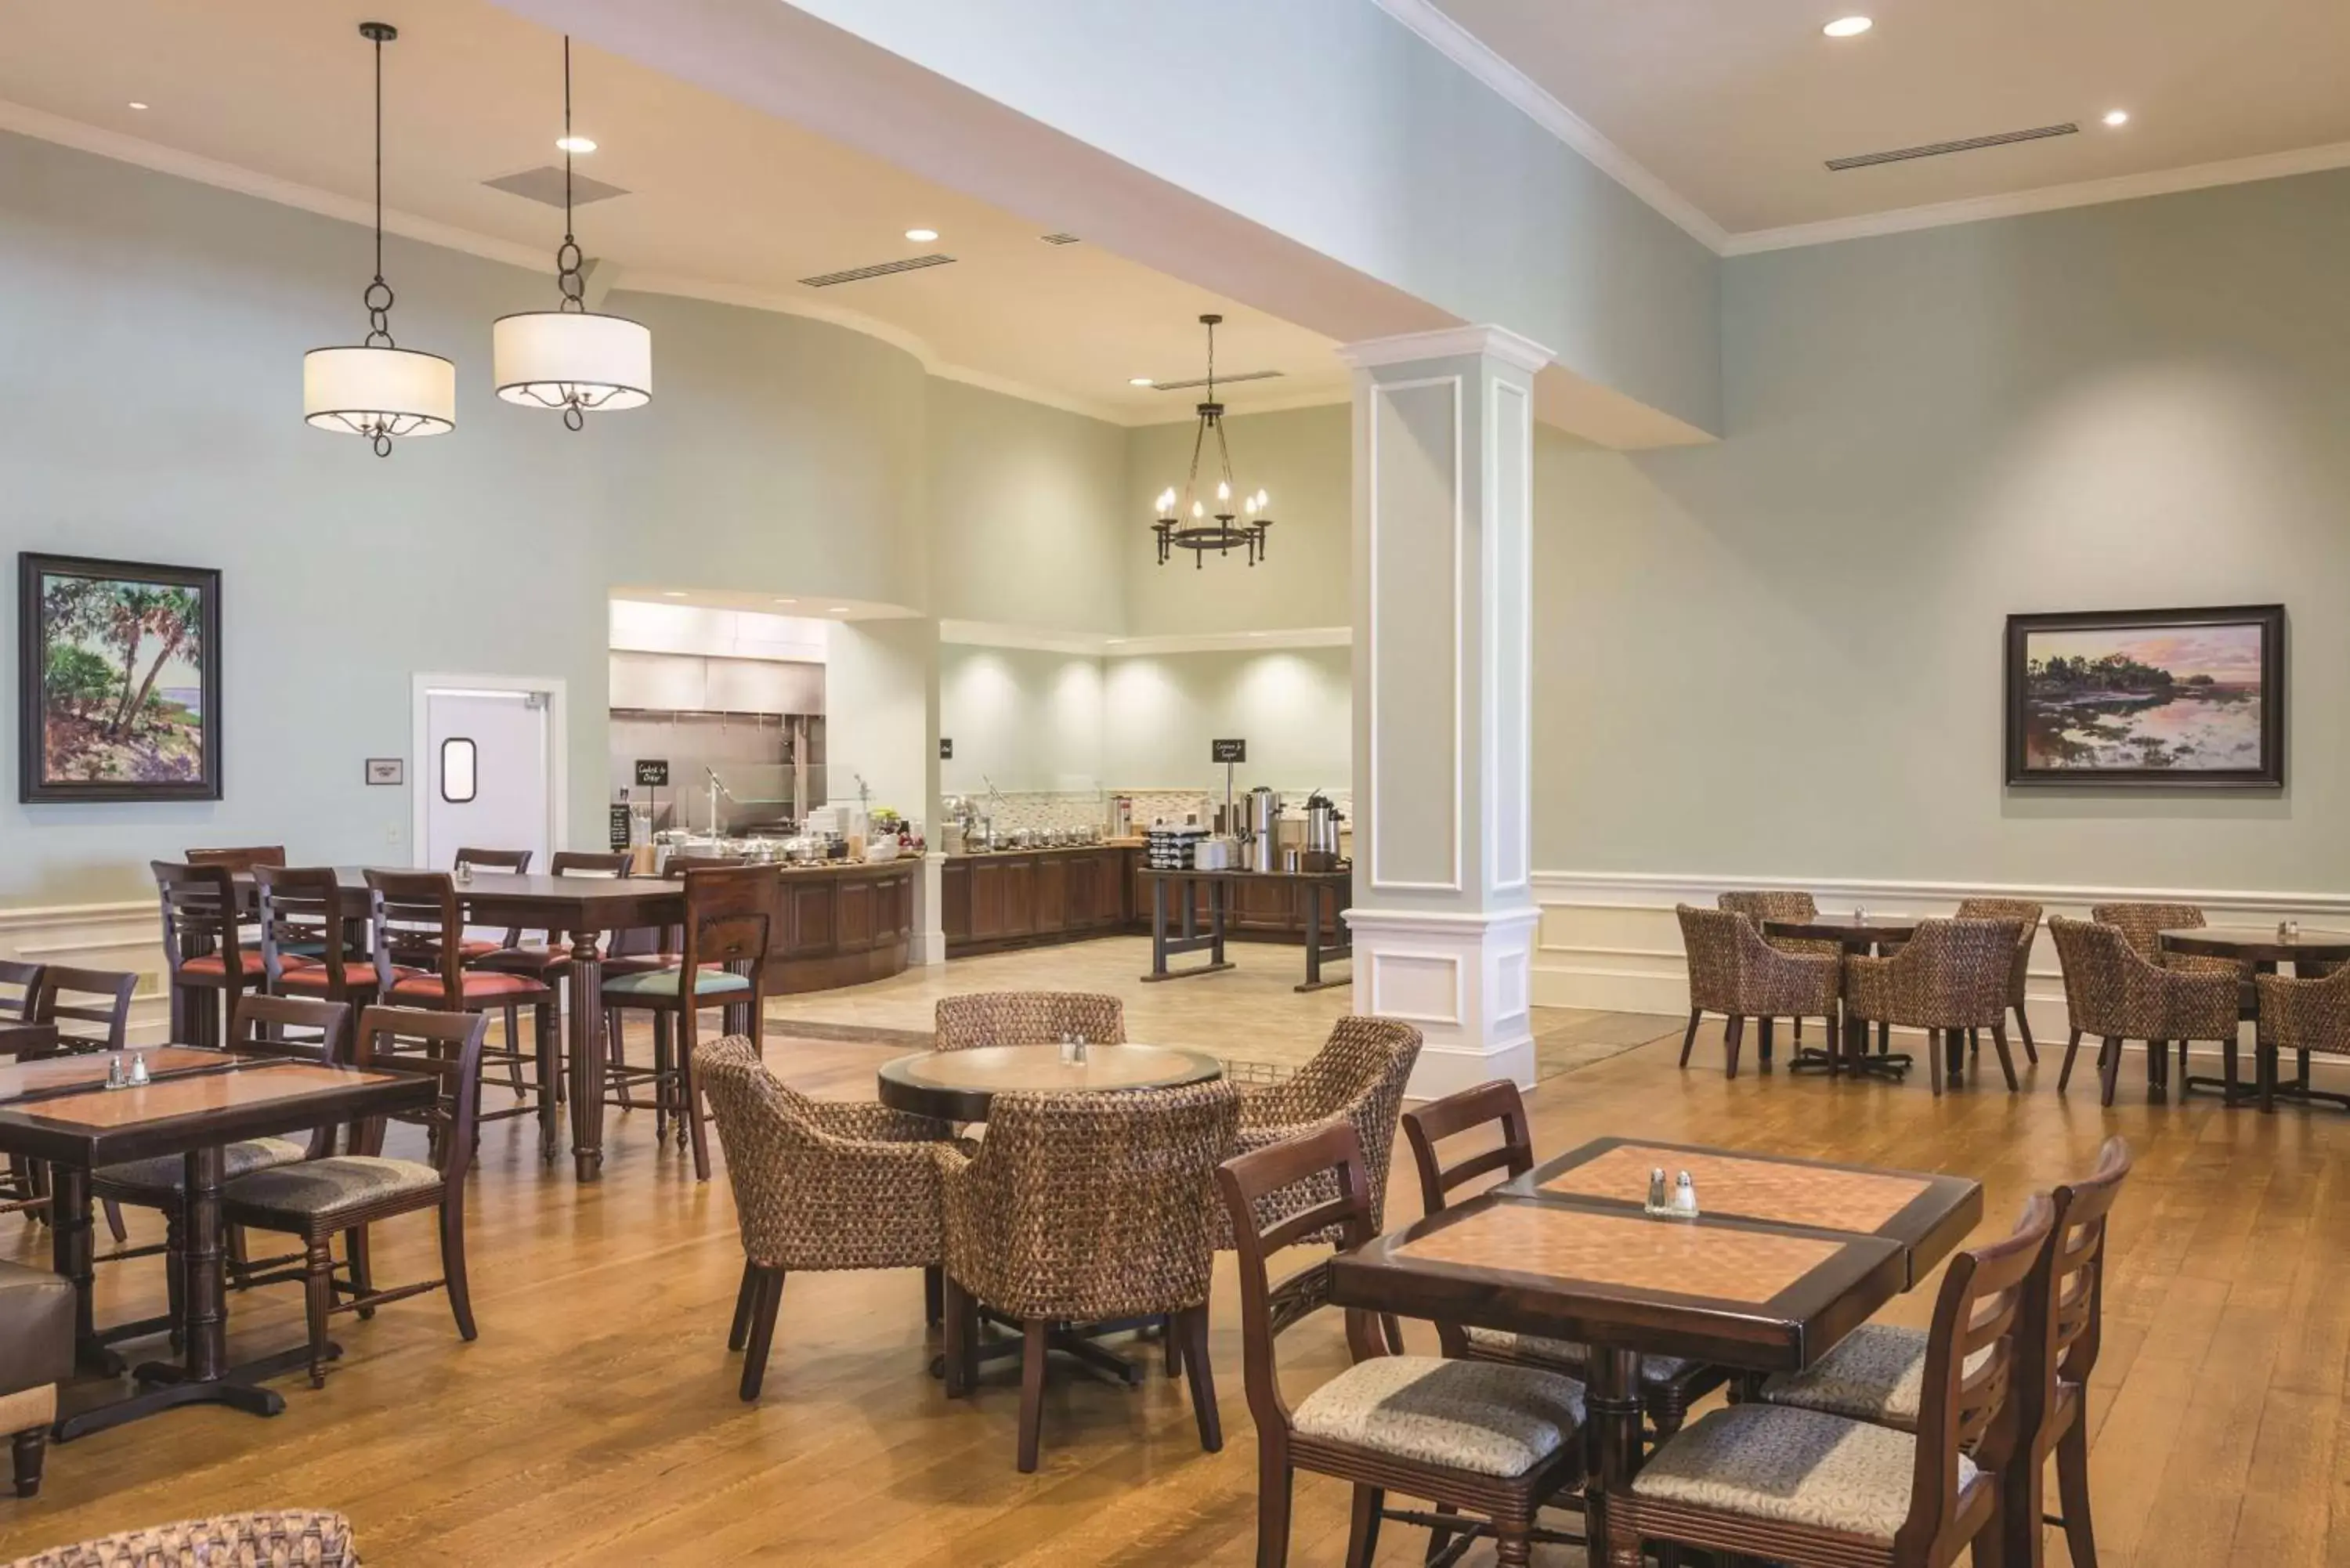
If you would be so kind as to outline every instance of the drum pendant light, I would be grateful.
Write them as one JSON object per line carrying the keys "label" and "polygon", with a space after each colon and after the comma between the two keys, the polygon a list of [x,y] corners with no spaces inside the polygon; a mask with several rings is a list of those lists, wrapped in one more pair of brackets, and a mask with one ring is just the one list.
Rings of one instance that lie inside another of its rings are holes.
{"label": "drum pendant light", "polygon": [[649,328],[630,319],[587,310],[582,253],[572,231],[573,150],[570,38],[564,39],[564,148],[566,233],[556,254],[560,302],[556,310],[508,315],[494,322],[494,379],[498,397],[515,404],[561,410],[566,428],[579,431],[587,411],[638,408],[650,401],[650,340]]}
{"label": "drum pendant light", "polygon": [[378,457],[389,455],[394,440],[442,433],[453,430],[455,371],[451,359],[396,346],[388,321],[395,296],[383,273],[382,177],[382,47],[399,36],[391,25],[367,21],[359,29],[375,51],[375,276],[362,296],[371,327],[362,345],[308,350],[304,358],[305,421],[315,428],[367,437]]}

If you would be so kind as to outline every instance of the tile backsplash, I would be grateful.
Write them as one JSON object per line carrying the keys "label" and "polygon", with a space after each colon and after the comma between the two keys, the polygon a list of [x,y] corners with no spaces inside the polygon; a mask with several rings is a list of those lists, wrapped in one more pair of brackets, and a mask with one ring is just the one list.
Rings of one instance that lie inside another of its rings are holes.
{"label": "tile backsplash", "polygon": [[[1138,833],[1160,820],[1180,824],[1191,816],[1211,825],[1222,798],[1197,791],[1149,790],[1110,792],[1009,791],[995,798],[980,795],[969,796],[975,809],[991,817],[998,833],[1076,828],[1107,824],[1112,797],[1118,794],[1129,794],[1133,802],[1133,821]],[[1331,794],[1340,812],[1352,822],[1351,794],[1339,791]],[[1302,812],[1305,795],[1284,798],[1294,812]]]}

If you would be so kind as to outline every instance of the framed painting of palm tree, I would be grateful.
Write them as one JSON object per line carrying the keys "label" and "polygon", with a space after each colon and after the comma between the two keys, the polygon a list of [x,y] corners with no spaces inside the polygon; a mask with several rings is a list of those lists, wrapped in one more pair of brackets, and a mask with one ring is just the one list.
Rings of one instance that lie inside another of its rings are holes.
{"label": "framed painting of palm tree", "polygon": [[20,799],[25,802],[218,800],[221,796],[220,573],[213,570],[26,553],[20,554]]}

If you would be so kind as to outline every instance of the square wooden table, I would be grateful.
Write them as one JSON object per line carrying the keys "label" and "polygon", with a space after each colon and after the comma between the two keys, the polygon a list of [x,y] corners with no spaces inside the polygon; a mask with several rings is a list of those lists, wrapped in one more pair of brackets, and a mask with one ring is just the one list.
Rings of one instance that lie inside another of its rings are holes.
{"label": "square wooden table", "polygon": [[92,1170],[124,1161],[178,1153],[185,1160],[181,1323],[185,1362],[147,1364],[135,1369],[143,1391],[60,1419],[54,1432],[60,1442],[184,1404],[223,1404],[260,1416],[282,1412],[283,1397],[254,1383],[307,1357],[306,1349],[237,1368],[226,1363],[222,1190],[224,1145],[242,1139],[301,1131],[319,1125],[424,1109],[435,1100],[439,1081],[432,1075],[398,1071],[366,1071],[273,1058],[237,1058],[178,1072],[142,1086],[108,1090],[101,1056],[75,1059],[99,1064],[96,1086],[34,1091],[0,1105],[0,1150],[51,1162],[53,1268],[77,1287],[77,1359],[99,1371],[120,1372],[121,1365],[94,1327],[90,1301],[93,1266],[89,1182]]}
{"label": "square wooden table", "polygon": [[[1980,1186],[1968,1180],[1612,1137],[1596,1141],[1491,1191],[1331,1259],[1328,1282],[1334,1305],[1586,1343],[1586,1417],[1591,1437],[1586,1531],[1592,1568],[1606,1568],[1606,1493],[1628,1485],[1640,1462],[1639,1357],[1644,1354],[1684,1356],[1756,1373],[1801,1370],[1815,1362],[1952,1249],[1981,1215]],[[1693,1220],[1650,1217],[1643,1211],[1649,1169],[1690,1169],[1703,1214]]]}

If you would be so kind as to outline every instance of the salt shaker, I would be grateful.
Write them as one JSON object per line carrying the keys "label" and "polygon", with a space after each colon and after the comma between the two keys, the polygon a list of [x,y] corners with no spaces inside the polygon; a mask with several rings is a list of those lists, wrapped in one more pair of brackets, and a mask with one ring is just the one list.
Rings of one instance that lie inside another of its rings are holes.
{"label": "salt shaker", "polygon": [[1853,914],[1853,918],[1856,923],[1862,923],[1866,921],[1868,918],[1867,910],[1863,907],[1856,905]]}
{"label": "salt shaker", "polygon": [[1694,1219],[1699,1215],[1699,1210],[1692,1179],[1689,1171],[1683,1170],[1679,1173],[1671,1202],[1671,1211],[1676,1217]]}
{"label": "salt shaker", "polygon": [[1652,1168],[1648,1180],[1648,1192],[1645,1208],[1649,1215],[1661,1215],[1670,1212],[1665,1172],[1661,1168]]}
{"label": "salt shaker", "polygon": [[145,1085],[151,1082],[151,1076],[144,1052],[135,1051],[130,1054],[128,1084],[132,1086]]}
{"label": "salt shaker", "polygon": [[1080,1065],[1087,1064],[1088,1057],[1088,1042],[1081,1032],[1073,1036],[1074,1045],[1073,1062]]}
{"label": "salt shaker", "polygon": [[2288,919],[2279,922],[2279,935],[2281,940],[2287,942],[2296,941],[2299,935],[2299,927],[2297,919]]}
{"label": "salt shaker", "polygon": [[1074,1034],[1065,1032],[1059,1042],[1059,1061],[1065,1064],[1075,1064],[1078,1060],[1077,1047]]}

